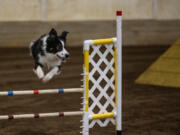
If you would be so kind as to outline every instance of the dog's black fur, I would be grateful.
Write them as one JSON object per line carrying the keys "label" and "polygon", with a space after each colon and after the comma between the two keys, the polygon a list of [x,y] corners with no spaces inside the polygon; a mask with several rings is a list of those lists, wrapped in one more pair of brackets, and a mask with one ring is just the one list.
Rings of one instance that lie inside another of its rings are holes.
{"label": "dog's black fur", "polygon": [[[43,35],[38,39],[34,41],[31,42],[30,47],[30,52],[34,59],[34,71],[41,80],[42,78],[44,82],[46,82],[50,80],[53,76],[59,74],[60,72],[61,65],[64,60],[69,57],[69,54],[66,49],[66,37],[69,32],[65,31],[59,36],[58,36],[56,31],[55,29],[51,29],[51,31],[47,34]],[[45,75],[42,69],[42,68],[46,66],[51,69],[51,71]]]}

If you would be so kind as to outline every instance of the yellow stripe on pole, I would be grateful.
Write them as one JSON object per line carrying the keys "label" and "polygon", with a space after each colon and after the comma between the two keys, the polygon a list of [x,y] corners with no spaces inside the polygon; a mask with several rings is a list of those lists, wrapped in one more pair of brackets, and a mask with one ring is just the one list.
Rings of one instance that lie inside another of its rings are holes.
{"label": "yellow stripe on pole", "polygon": [[103,39],[93,40],[93,44],[96,45],[97,45],[108,44],[106,45],[110,44],[114,43],[114,42],[113,38],[108,38],[110,39]]}
{"label": "yellow stripe on pole", "polygon": [[85,94],[86,96],[85,95],[85,100],[87,104],[85,106],[85,112],[88,112],[88,108],[89,104],[88,105],[89,97],[88,95],[89,91],[89,52],[90,51],[86,50],[84,52],[84,63],[85,73],[87,73],[87,75],[85,75],[85,81],[86,87],[85,85],[86,90]]}
{"label": "yellow stripe on pole", "polygon": [[115,114],[112,112],[108,113],[100,114],[94,114],[92,115],[92,119],[98,119],[111,118],[115,117]]}

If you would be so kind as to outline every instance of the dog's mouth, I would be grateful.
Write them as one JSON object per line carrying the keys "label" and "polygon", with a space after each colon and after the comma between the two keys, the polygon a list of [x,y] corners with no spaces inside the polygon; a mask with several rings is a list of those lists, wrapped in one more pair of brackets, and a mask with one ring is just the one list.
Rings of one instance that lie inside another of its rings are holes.
{"label": "dog's mouth", "polygon": [[56,56],[63,61],[66,59],[58,55]]}

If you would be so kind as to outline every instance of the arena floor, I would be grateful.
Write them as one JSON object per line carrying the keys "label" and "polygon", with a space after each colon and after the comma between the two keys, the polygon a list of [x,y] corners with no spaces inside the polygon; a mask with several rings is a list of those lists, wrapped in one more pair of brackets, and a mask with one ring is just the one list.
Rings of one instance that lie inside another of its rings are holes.
{"label": "arena floor", "polygon": [[[123,50],[123,135],[180,135],[180,99],[179,101],[180,94],[180,90],[176,88],[169,88],[135,84],[134,80],[152,63],[169,47],[167,46],[149,46],[143,47],[137,46],[139,47],[124,47]],[[44,85],[40,80],[39,81],[32,71],[33,65],[33,61],[29,54],[28,48],[0,48],[0,90],[23,90],[34,89],[57,88],[67,88],[80,87],[82,83],[81,84],[82,75],[81,77],[83,59],[82,48],[78,47],[69,47],[71,58],[63,65],[61,74],[50,82]],[[81,99],[80,101],[81,94],[77,94],[51,95],[23,96],[5,97],[0,97],[0,115],[11,114],[45,112],[68,111],[79,111]],[[63,118],[50,118],[15,120],[6,120],[0,121],[0,135],[78,135],[80,131],[81,122],[80,124],[81,117],[65,117]],[[97,127],[90,132],[94,135],[114,135],[114,128],[111,124],[108,128],[99,128]]]}

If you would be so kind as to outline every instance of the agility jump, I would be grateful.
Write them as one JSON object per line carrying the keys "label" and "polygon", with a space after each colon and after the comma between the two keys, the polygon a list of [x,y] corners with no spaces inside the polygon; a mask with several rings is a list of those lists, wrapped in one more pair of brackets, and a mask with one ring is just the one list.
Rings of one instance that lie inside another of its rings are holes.
{"label": "agility jump", "polygon": [[31,90],[23,91],[25,90],[17,91],[12,91],[0,92],[0,96],[26,95],[49,94],[56,94],[72,92],[83,92],[83,107],[81,111],[65,112],[40,113],[31,114],[5,115],[0,115],[0,120],[9,119],[33,118],[50,117],[74,116],[83,115],[82,122],[82,135],[89,135],[89,129],[92,128],[96,123],[101,127],[106,127],[109,123],[113,123],[116,127],[116,134],[121,135],[122,127],[122,63],[122,29],[121,31],[122,24],[121,20],[122,12],[117,10],[117,38],[102,39],[94,40],[88,40],[84,41],[84,60],[83,71],[84,69],[83,76],[83,88],[61,89],[39,90]]}

